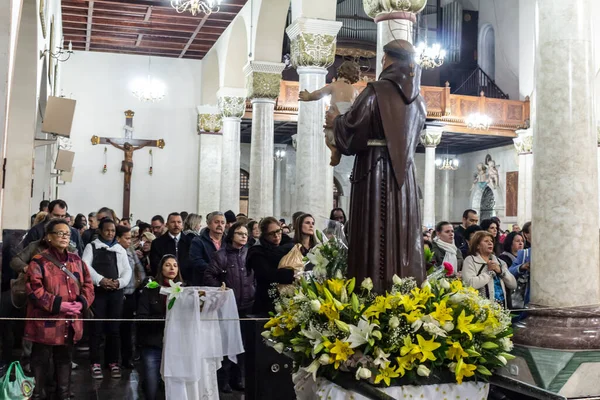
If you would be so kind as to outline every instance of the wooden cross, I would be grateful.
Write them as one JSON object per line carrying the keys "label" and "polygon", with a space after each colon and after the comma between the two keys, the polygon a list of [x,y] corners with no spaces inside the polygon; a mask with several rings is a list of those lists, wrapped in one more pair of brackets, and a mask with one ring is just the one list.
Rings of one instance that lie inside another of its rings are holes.
{"label": "wooden cross", "polygon": [[164,148],[165,144],[163,139],[154,140],[132,139],[133,125],[133,120],[134,112],[130,110],[125,111],[126,123],[124,127],[125,131],[125,138],[106,138],[93,135],[91,139],[92,145],[105,144],[109,144],[124,152],[124,158],[121,169],[124,174],[123,212],[122,217],[130,217],[130,205],[131,183],[131,177],[133,169],[133,152],[144,147],[153,147]]}

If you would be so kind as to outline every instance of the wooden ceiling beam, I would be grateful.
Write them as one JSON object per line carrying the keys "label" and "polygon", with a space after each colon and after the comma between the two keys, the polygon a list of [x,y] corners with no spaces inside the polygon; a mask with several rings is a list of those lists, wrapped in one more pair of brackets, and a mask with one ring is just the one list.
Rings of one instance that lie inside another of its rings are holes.
{"label": "wooden ceiling beam", "polygon": [[[173,9],[171,6],[169,1],[158,0],[154,1],[150,0],[94,0],[98,3],[102,3],[121,6],[131,6],[146,7],[151,6],[157,8]],[[247,0],[228,0],[227,4],[222,5],[221,8],[225,7],[229,7],[236,8],[240,9],[246,4]],[[87,3],[89,0],[70,0],[70,3]]]}
{"label": "wooden ceiling beam", "polygon": [[[132,48],[112,45],[106,44],[94,44],[91,49],[91,51],[100,51],[117,53],[124,54],[135,54],[139,55],[160,56],[175,58],[177,58],[180,53],[179,51],[163,50],[155,50],[140,48]],[[199,52],[195,53],[185,58],[193,58],[197,59],[203,57],[206,53]]]}
{"label": "wooden ceiling beam", "polygon": [[[184,43],[189,39],[190,35],[189,33],[178,32],[158,31],[146,29],[123,27],[94,26],[93,33],[100,33],[123,34],[133,35],[142,34],[147,38],[156,38],[156,40],[171,39],[183,39]],[[218,38],[220,34],[213,32],[204,32],[207,30],[206,25],[202,31],[201,37],[197,37],[195,41],[204,41],[208,43],[214,43]],[[65,33],[74,34],[85,34],[86,29],[85,25],[78,25],[64,24],[63,29]]]}
{"label": "wooden ceiling beam", "polygon": [[89,51],[90,41],[92,33],[92,27],[93,13],[94,1],[90,1],[88,4],[87,22],[86,31],[86,51]]}
{"label": "wooden ceiling beam", "polygon": [[209,16],[210,15],[205,15],[202,19],[198,25],[196,29],[190,38],[179,56],[179,59],[183,57],[190,46],[194,41],[196,37],[202,28]]}
{"label": "wooden ceiling beam", "polygon": [[[175,23],[165,24],[155,24],[151,22],[150,23],[138,22],[126,20],[110,19],[95,17],[93,20],[94,29],[97,26],[120,27],[146,29],[150,29],[155,31],[176,32],[185,32],[183,33],[193,34],[197,30],[187,26]],[[65,15],[63,18],[63,25],[68,26],[72,24],[87,24],[84,18]],[[214,33],[216,36],[220,36],[222,32]],[[202,33],[210,34],[214,34],[207,31]],[[213,28],[214,31],[222,28]],[[202,21],[206,21],[204,18]]]}
{"label": "wooden ceiling beam", "polygon": [[[152,7],[148,7],[146,14],[144,18],[144,22],[148,22],[151,16],[152,12]],[[139,47],[143,37],[143,34],[138,34],[138,37],[135,46],[138,47]]]}
{"label": "wooden ceiling beam", "polygon": [[[111,44],[123,47],[137,47],[145,49],[157,49],[172,50],[181,52],[185,45],[184,43],[175,43],[153,42],[143,40],[138,46],[136,37],[130,38],[116,37],[100,36],[94,35],[90,43],[91,47],[98,44]],[[188,51],[194,51],[207,52],[213,45],[191,44],[188,49]],[[65,39],[73,43],[73,45],[85,46],[86,43],[84,38],[72,36],[65,36]]]}

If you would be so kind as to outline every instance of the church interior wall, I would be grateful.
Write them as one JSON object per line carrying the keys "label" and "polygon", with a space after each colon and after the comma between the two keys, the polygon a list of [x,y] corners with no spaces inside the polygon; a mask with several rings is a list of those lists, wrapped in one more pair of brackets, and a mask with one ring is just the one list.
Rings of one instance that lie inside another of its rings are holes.
{"label": "church interior wall", "polygon": [[[457,170],[452,172],[454,189],[451,193],[453,193],[453,205],[451,205],[451,221],[461,221],[463,210],[473,207],[470,203],[471,199],[471,188],[473,187],[474,175],[477,170],[477,164],[484,162],[488,153],[496,163],[499,173],[499,191],[504,198],[504,203],[506,199],[506,172],[518,171],[518,156],[513,145],[501,147],[458,155],[460,166]],[[504,229],[511,224],[516,222],[516,216],[504,216],[504,209],[496,215],[500,217]],[[436,193],[442,192],[441,186],[436,179]],[[436,203],[441,202],[441,198],[436,196]]]}
{"label": "church interior wall", "polygon": [[[519,3],[519,67],[518,71],[519,77],[519,88],[520,100],[524,100],[527,95],[531,97],[533,90],[534,65],[535,45],[534,35],[535,33],[534,25],[535,15],[535,1],[521,0]],[[594,2],[595,5],[599,2]]]}
{"label": "church interior wall", "polygon": [[495,36],[495,80],[500,89],[509,95],[511,99],[519,99],[519,58],[520,54],[519,49],[519,0],[480,0],[479,5],[479,30],[487,24],[493,25]]}
{"label": "church interior wall", "polygon": [[[201,61],[194,60],[152,57],[152,76],[162,81],[167,87],[166,97],[158,103],[143,103],[131,95],[130,83],[137,78],[145,78],[148,67],[148,57],[91,52],[76,52],[70,61],[64,64],[64,92],[78,101],[72,131],[73,149],[75,153],[73,182],[61,187],[60,196],[68,201],[72,213],[87,213],[105,205],[114,208],[120,217],[122,209],[123,175],[120,171],[123,152],[107,145],[107,172],[103,175],[104,155],[104,146],[91,146],[90,139],[92,135],[107,137],[122,137],[125,120],[124,111],[130,109],[135,112],[133,137],[143,139],[164,139],[166,143],[165,149],[151,148],[154,156],[153,175],[149,175],[150,157],[148,147],[134,152],[134,169],[132,177],[131,211],[135,219],[148,220],[157,213],[166,214],[173,211],[195,211],[197,207],[198,185],[198,136],[196,132],[196,106],[200,104],[201,90]],[[210,192],[210,188],[199,188]]]}

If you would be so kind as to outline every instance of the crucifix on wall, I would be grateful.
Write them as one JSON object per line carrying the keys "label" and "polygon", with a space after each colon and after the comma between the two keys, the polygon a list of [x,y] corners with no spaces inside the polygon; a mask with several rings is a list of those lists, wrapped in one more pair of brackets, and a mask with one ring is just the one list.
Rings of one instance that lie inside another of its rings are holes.
{"label": "crucifix on wall", "polygon": [[93,135],[91,139],[92,145],[105,144],[109,144],[124,152],[124,158],[122,162],[121,171],[124,175],[123,210],[123,217],[130,217],[130,211],[131,178],[133,170],[133,154],[135,151],[145,147],[153,147],[164,148],[165,144],[163,139],[154,140],[138,139],[133,139],[132,135],[133,131],[133,120],[134,112],[130,110],[125,111],[126,123],[124,127],[125,133],[124,138],[106,138]]}

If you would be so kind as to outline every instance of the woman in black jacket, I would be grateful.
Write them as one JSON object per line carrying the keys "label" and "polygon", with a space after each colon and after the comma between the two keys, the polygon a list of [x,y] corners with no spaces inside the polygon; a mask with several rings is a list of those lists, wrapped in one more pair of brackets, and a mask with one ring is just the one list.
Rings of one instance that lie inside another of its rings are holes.
{"label": "woman in black jacket", "polygon": [[[166,315],[166,296],[160,294],[160,287],[152,289],[144,287],[138,300],[137,313],[136,319],[159,319],[162,321],[140,323],[140,328],[137,334],[137,341],[141,348],[141,356],[143,367],[143,380],[142,385],[144,393],[146,399],[151,400],[156,399],[160,380],[160,369],[162,357],[163,339],[165,324],[163,320]],[[155,281],[163,286],[169,286],[169,280],[176,282],[181,282],[182,280],[177,261],[174,255],[165,255],[160,261]]]}
{"label": "woman in black jacket", "polygon": [[260,223],[261,235],[257,244],[249,249],[246,264],[248,270],[254,273],[256,281],[256,290],[253,313],[268,316],[268,312],[274,310],[274,305],[268,293],[271,288],[273,283],[282,284],[289,284],[293,282],[294,278],[294,270],[286,268],[278,269],[279,261],[293,248],[293,240],[288,236],[283,234],[278,220],[273,217],[266,217]]}

